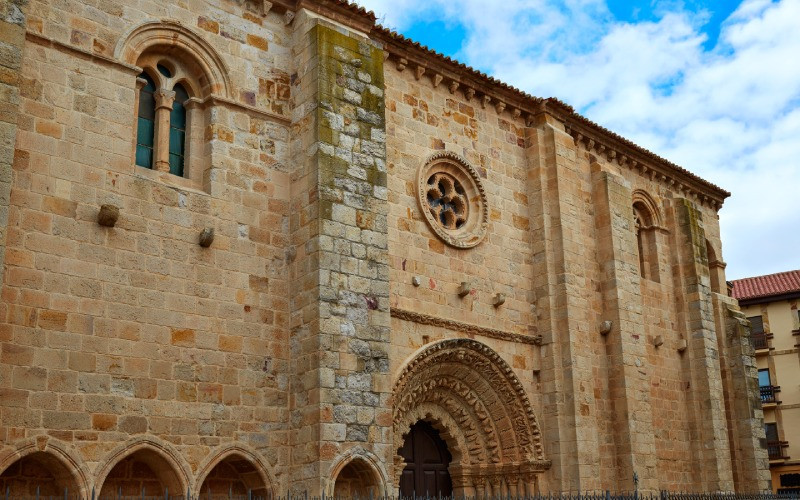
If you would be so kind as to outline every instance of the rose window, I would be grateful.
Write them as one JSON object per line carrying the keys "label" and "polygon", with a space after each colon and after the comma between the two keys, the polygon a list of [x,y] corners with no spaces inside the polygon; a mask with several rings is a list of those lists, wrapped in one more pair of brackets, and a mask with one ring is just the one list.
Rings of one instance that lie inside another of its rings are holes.
{"label": "rose window", "polygon": [[452,153],[438,153],[430,158],[421,168],[418,173],[418,200],[426,221],[436,235],[451,246],[459,248],[470,248],[480,243],[486,233],[488,225],[488,209],[485,193],[475,170],[461,157]]}
{"label": "rose window", "polygon": [[435,220],[439,222],[445,229],[460,229],[467,221],[469,203],[464,188],[457,179],[446,173],[437,173],[429,177],[427,188],[427,201],[428,207]]}

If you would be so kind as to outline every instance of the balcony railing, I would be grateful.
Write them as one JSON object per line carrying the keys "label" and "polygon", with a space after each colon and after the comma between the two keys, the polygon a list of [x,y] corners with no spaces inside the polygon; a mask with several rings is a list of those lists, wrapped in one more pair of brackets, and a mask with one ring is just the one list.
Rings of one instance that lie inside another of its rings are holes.
{"label": "balcony railing", "polygon": [[779,403],[777,399],[777,393],[780,392],[780,386],[775,386],[770,385],[768,386],[760,386],[760,396],[762,404]]}
{"label": "balcony railing", "polygon": [[773,333],[757,333],[751,335],[751,341],[754,349],[758,351],[759,350],[770,349],[770,341],[773,337]]}
{"label": "balcony railing", "polygon": [[785,450],[789,445],[787,441],[767,441],[767,447],[768,455],[770,460],[780,460],[789,458]]}

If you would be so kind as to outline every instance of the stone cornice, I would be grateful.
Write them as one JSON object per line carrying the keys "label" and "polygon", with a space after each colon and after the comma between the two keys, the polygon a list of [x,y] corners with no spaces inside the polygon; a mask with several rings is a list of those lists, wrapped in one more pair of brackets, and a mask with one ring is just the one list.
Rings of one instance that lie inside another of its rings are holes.
{"label": "stone cornice", "polygon": [[437,317],[425,314],[391,307],[391,317],[420,324],[441,327],[467,335],[471,334],[501,340],[532,345],[541,345],[542,339],[541,335],[533,336],[529,336],[470,324],[449,319]]}
{"label": "stone cornice", "polygon": [[715,185],[710,183],[681,167],[640,147],[604,128],[575,113],[571,109],[555,113],[564,122],[566,132],[572,136],[576,144],[582,146],[607,160],[628,168],[653,181],[659,182],[686,197],[691,198],[701,204],[718,210],[730,193]]}

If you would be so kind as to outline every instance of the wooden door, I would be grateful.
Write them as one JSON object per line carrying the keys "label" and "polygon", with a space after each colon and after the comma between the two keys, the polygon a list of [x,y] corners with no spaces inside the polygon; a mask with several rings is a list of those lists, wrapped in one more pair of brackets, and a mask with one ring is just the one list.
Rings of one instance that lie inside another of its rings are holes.
{"label": "wooden door", "polygon": [[449,496],[453,492],[448,467],[452,458],[445,443],[439,435],[438,431],[427,422],[421,421],[413,425],[405,440],[404,445],[400,452],[406,463],[400,482],[400,496],[410,496],[415,495],[420,496]]}

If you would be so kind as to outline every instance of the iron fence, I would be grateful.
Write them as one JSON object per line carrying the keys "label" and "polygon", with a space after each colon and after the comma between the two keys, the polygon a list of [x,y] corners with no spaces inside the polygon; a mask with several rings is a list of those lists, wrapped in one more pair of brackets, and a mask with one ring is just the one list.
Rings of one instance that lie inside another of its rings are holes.
{"label": "iron fence", "polygon": [[25,495],[14,495],[7,488],[0,500],[180,500],[800,500],[800,491],[786,491],[775,494],[770,492],[752,493],[723,493],[719,492],[701,493],[671,492],[666,491],[656,492],[631,492],[615,493],[609,492],[551,493],[520,496],[509,494],[474,496],[453,495],[449,496],[425,495],[399,496],[367,496],[357,497],[311,496],[307,494],[296,494],[276,496],[257,496],[250,492],[246,494],[234,494],[231,490],[227,493],[203,493],[195,496],[188,492],[178,495],[172,494],[166,488],[163,495],[145,494],[144,490],[138,495],[123,495],[121,490],[113,494],[96,495],[93,490],[90,498],[84,498],[75,493],[65,489],[61,495],[43,494],[38,486],[35,492]]}

